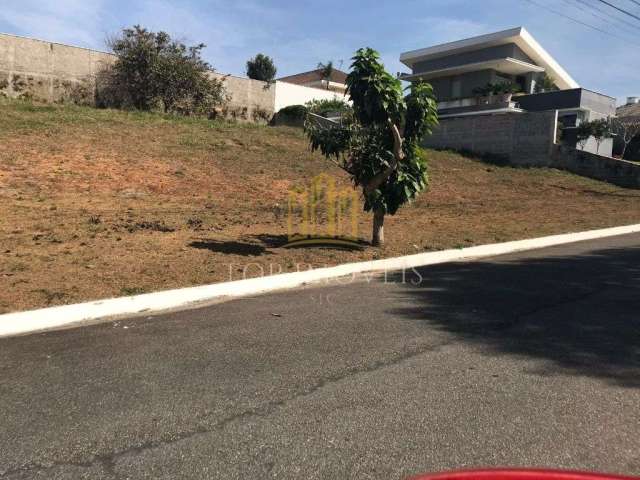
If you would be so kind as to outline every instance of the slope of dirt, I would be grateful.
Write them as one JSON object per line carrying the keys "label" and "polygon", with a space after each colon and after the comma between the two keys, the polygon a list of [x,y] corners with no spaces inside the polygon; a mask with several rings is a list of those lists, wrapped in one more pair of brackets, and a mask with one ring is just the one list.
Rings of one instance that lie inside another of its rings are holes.
{"label": "slope of dirt", "polygon": [[[301,131],[292,128],[251,126],[86,108],[42,106],[5,101],[0,106],[0,312],[5,312],[194,285],[339,263],[640,222],[640,193],[550,169],[518,169],[494,166],[453,153],[429,151],[431,189],[386,222],[387,247],[350,251],[322,248],[287,249],[289,195],[292,190],[299,199],[317,175],[325,173],[336,179],[339,188],[349,188],[348,177],[321,157],[310,152]],[[358,237],[369,239],[370,217],[358,208]],[[299,208],[294,210],[294,227],[299,221]]]}

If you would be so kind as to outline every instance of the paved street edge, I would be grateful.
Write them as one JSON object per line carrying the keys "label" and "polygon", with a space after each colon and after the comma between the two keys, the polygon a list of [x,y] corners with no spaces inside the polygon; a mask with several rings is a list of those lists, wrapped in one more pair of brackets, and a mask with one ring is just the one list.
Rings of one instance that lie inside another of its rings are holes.
{"label": "paved street edge", "polygon": [[640,232],[640,224],[542,237],[466,248],[424,253],[400,257],[346,264],[331,267],[214,284],[89,302],[0,315],[0,338],[72,326],[78,324],[143,313],[152,313],[189,307],[202,303],[295,288],[309,283],[356,274],[399,270],[456,261],[463,261],[577,242]]}

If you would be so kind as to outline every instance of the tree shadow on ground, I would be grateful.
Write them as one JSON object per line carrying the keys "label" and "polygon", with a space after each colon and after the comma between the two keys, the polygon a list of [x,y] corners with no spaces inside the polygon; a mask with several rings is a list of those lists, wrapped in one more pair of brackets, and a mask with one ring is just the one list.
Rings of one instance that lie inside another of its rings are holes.
{"label": "tree shadow on ground", "polygon": [[342,239],[339,237],[310,237],[309,241],[298,244],[292,242],[288,235],[282,234],[258,234],[250,236],[270,248],[290,248],[305,249],[316,248],[338,250],[361,250],[369,246],[369,243],[361,239],[351,240]]}
{"label": "tree shadow on ground", "polygon": [[268,252],[264,246],[253,243],[233,241],[224,241],[209,239],[201,239],[201,240],[190,242],[189,246],[193,248],[207,250],[220,253],[247,256],[258,256],[272,253]]}
{"label": "tree shadow on ground", "polygon": [[[462,340],[489,349],[491,353],[506,354],[543,360],[534,372],[543,376],[561,373],[600,378],[625,387],[640,388],[640,247],[599,250],[574,256],[534,257],[512,262],[505,257],[496,261],[451,264],[417,269],[417,274],[407,275],[402,292],[413,298],[415,306],[396,309],[395,313],[450,333]],[[402,282],[400,274],[388,275],[388,281]]]}

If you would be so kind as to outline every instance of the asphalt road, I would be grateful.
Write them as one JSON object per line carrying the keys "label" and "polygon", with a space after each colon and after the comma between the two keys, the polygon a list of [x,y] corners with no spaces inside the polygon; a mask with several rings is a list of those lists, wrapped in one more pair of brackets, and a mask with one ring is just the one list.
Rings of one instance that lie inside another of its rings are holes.
{"label": "asphalt road", "polygon": [[631,235],[472,262],[443,265],[366,281],[311,288],[234,301],[195,310],[0,340],[0,479],[316,479],[400,479],[417,472],[483,466],[529,466],[574,468],[640,475],[640,235]]}

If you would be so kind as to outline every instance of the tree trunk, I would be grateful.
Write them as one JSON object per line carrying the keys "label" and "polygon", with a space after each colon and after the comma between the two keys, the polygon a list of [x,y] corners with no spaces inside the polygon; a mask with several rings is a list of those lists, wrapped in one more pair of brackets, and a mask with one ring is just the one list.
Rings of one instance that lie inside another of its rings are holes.
{"label": "tree trunk", "polygon": [[384,242],[384,218],[385,214],[384,210],[379,209],[374,211],[373,221],[372,244],[374,246],[383,246]]}

